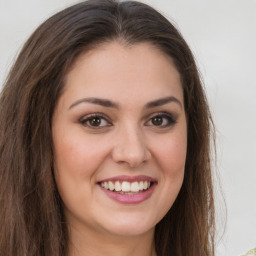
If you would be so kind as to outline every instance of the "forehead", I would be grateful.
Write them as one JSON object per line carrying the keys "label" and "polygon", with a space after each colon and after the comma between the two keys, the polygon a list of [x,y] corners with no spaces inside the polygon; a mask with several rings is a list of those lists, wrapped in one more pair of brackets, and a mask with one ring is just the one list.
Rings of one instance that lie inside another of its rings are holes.
{"label": "forehead", "polygon": [[121,59],[127,66],[130,64],[141,63],[138,61],[143,61],[147,63],[146,67],[150,67],[155,64],[155,65],[159,65],[161,61],[165,65],[173,68],[177,70],[173,61],[171,57],[151,42],[141,42],[133,44],[128,44],[119,40],[109,41],[98,44],[97,45],[82,53],[77,57],[68,73],[70,73],[73,69],[85,64],[85,60],[90,61],[90,67],[93,63],[102,65],[106,64],[110,64],[111,62],[120,63]]}
{"label": "forehead", "polygon": [[66,79],[66,93],[78,97],[79,94],[86,94],[85,96],[92,97],[96,94],[101,97],[106,98],[119,98],[132,97],[147,96],[152,98],[154,94],[156,98],[166,96],[165,94],[175,94],[182,98],[183,94],[180,79],[180,75],[175,66],[171,58],[153,45],[149,43],[140,43],[132,45],[125,45],[119,42],[109,42],[100,45],[91,50],[84,53],[79,56],[68,73]]}

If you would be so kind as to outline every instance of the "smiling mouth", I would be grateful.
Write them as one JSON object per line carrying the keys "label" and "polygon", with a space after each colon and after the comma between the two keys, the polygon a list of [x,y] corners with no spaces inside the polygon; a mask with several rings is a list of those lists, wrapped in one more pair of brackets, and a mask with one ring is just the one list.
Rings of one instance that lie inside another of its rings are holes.
{"label": "smiling mouth", "polygon": [[103,188],[107,190],[121,194],[131,195],[143,192],[148,190],[153,184],[153,182],[147,181],[136,181],[132,182],[126,181],[103,181],[105,182],[100,182],[99,185]]}

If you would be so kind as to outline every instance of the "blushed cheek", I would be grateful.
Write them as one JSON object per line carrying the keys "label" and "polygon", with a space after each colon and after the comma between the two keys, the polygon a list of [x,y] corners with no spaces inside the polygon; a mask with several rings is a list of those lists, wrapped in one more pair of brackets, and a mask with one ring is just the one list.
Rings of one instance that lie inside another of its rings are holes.
{"label": "blushed cheek", "polygon": [[171,140],[167,140],[163,146],[158,150],[159,159],[161,159],[162,170],[164,171],[166,175],[173,178],[177,177],[183,177],[186,159],[186,155],[187,147],[186,139],[184,136],[178,137],[177,135],[177,137]]}
{"label": "blushed cheek", "polygon": [[55,152],[56,156],[55,158],[56,162],[56,166],[59,172],[67,174],[65,175],[70,175],[72,179],[80,180],[85,177],[92,176],[107,155],[107,145],[100,143],[94,139],[88,138],[83,138],[80,136],[73,136],[72,138],[68,138],[63,140],[56,144],[56,148]]}

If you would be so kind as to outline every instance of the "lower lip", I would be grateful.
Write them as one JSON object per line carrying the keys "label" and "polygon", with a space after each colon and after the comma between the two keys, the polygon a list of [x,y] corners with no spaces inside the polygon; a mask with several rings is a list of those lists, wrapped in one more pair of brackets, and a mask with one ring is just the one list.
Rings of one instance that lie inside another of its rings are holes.
{"label": "lower lip", "polygon": [[139,192],[140,193],[130,195],[126,194],[119,194],[118,192],[114,192],[106,189],[100,186],[100,187],[105,193],[108,197],[119,203],[126,204],[138,204],[148,199],[152,194],[156,185],[157,184],[152,184],[152,185],[148,190]]}

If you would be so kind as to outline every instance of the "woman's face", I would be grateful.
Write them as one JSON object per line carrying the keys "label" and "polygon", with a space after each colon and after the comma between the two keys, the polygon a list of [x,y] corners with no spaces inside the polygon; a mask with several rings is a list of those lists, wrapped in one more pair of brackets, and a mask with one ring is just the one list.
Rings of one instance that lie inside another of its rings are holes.
{"label": "woman's face", "polygon": [[59,100],[54,113],[52,130],[54,146],[55,168],[55,176],[58,190],[63,201],[65,215],[70,227],[79,230],[116,235],[135,236],[154,231],[154,227],[164,216],[171,207],[177,197],[183,181],[187,142],[187,130],[183,99],[183,92],[179,74],[169,57],[164,54],[149,43],[142,43],[129,46],[124,46],[116,41],[102,45],[95,49],[80,56],[67,76],[65,89]]}

